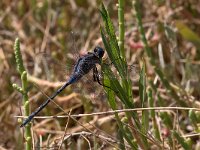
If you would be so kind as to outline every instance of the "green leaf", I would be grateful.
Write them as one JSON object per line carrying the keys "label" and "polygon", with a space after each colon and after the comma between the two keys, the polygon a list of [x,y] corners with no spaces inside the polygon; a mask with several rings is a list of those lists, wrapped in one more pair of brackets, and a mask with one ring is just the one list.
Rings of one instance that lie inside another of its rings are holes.
{"label": "green leaf", "polygon": [[[140,73],[139,86],[139,92],[141,103],[141,107],[143,108],[146,106],[144,106],[146,99],[146,82],[145,67],[144,62],[142,68],[142,69]],[[145,135],[148,131],[149,125],[149,112],[147,111],[142,111],[142,130]]]}
{"label": "green leaf", "polygon": [[[114,65],[117,69],[118,70],[121,77],[124,78],[126,77],[126,65],[127,67],[125,60],[120,54],[120,50],[118,44],[118,43],[114,29],[113,23],[112,23],[108,13],[106,10],[104,5],[102,3],[102,6],[100,12],[103,19],[105,28],[108,35],[107,39],[102,28],[101,29],[101,33],[103,41],[104,43],[105,41],[109,41],[109,43],[107,42],[107,43],[105,46],[109,57]],[[106,45],[108,46],[107,48]]]}
{"label": "green leaf", "polygon": [[180,21],[176,21],[176,22],[175,24],[178,30],[183,37],[184,38],[189,41],[193,43],[198,49],[200,52],[200,37],[187,26],[183,23]]}
{"label": "green leaf", "polygon": [[145,98],[146,92],[146,80],[145,71],[145,67],[143,63],[142,69],[140,73],[139,86],[139,92],[141,103],[141,107],[144,107],[145,100],[146,96]]}
{"label": "green leaf", "polygon": [[189,145],[185,142],[184,138],[179,135],[175,130],[173,133],[173,134],[175,138],[176,138],[179,143],[179,145],[180,143],[182,147],[186,150],[187,150],[191,149]]}

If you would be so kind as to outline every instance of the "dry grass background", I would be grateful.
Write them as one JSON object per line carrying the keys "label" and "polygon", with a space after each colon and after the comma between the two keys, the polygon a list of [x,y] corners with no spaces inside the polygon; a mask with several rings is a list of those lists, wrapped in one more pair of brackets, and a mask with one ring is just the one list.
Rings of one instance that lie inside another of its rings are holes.
{"label": "dry grass background", "polygon": [[[16,70],[13,46],[16,37],[19,37],[21,45],[21,50],[26,69],[31,76],[30,80],[29,99],[31,102],[31,111],[35,110],[46,98],[45,94],[50,95],[61,85],[60,81],[65,81],[68,77],[70,71],[65,72],[66,64],[72,65],[75,60],[74,54],[85,54],[97,45],[103,46],[100,35],[99,27],[102,21],[98,8],[100,3],[96,1],[65,0],[57,1],[23,0],[19,1],[15,0],[1,0],[0,5],[0,84],[0,149],[22,149],[24,140],[23,137],[23,130],[19,128],[19,124],[14,116],[21,115],[22,95],[12,88],[12,84],[16,83],[20,85],[20,78]],[[167,77],[169,81],[173,83],[180,97],[186,97],[191,104],[187,106],[199,108],[200,88],[199,80],[200,68],[200,47],[198,42],[200,34],[200,2],[196,0],[184,1],[186,0],[173,1],[175,0],[161,1],[146,0],[141,2],[142,6],[142,16],[147,38],[157,62]],[[104,115],[99,116],[79,117],[77,120],[94,132],[102,136],[103,138],[95,139],[88,133],[79,133],[84,130],[82,126],[71,120],[63,119],[36,119],[32,128],[35,145],[42,141],[42,146],[51,145],[55,145],[64,134],[66,122],[68,124],[67,133],[71,133],[73,138],[67,143],[81,146],[86,149],[90,140],[97,140],[97,145],[103,149],[108,149],[112,147],[109,143],[112,143],[111,138],[116,139],[116,125],[112,116]],[[69,87],[54,101],[66,111],[71,110],[71,114],[89,113],[105,111],[109,110],[103,88],[90,81],[85,81]],[[132,13],[131,1],[127,1],[125,5],[125,25],[126,29],[125,46],[128,64],[139,63],[143,57],[148,60],[146,56],[143,52],[143,46],[137,28],[135,18]],[[147,77],[153,81],[158,85],[158,91],[163,99],[166,101],[166,106],[176,106],[175,101],[169,96],[157,77],[155,75],[151,66],[147,60]],[[192,125],[189,119],[179,112],[173,111],[174,116],[173,120],[178,129],[180,125],[176,120],[177,119],[184,124],[184,128],[180,129],[181,134],[184,135],[195,133]],[[107,0],[105,3],[116,28],[118,27],[116,1],[111,1]],[[62,115],[62,112],[52,102],[39,115]],[[133,89],[136,105],[139,100],[137,81],[134,81]],[[162,137],[167,136],[168,131],[158,117],[160,128],[164,135]],[[199,136],[195,136],[191,139],[196,149],[200,144]],[[186,28],[194,32],[197,36],[192,36],[182,30]],[[120,102],[118,108],[123,108]],[[44,55],[49,57],[39,57]],[[91,125],[86,123],[90,121]],[[157,98],[155,93],[154,98]],[[167,30],[169,35],[166,34]]]}

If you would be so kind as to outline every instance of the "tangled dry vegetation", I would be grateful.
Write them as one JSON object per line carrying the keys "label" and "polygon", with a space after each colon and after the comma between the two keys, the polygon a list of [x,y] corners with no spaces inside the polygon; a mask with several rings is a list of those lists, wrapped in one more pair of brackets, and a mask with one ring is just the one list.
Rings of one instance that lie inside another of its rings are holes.
{"label": "tangled dry vegetation", "polygon": [[[47,97],[46,95],[50,95],[68,79],[72,68],[65,67],[74,64],[76,58],[90,51],[97,45],[103,46],[100,31],[100,27],[103,23],[99,10],[101,4],[96,1],[63,0],[59,1],[21,0],[1,0],[0,5],[0,84],[0,149],[24,149],[24,130],[19,128],[19,124],[15,116],[22,115],[22,94],[12,88],[12,83],[21,84],[20,77],[16,69],[16,65],[13,47],[16,37],[20,39],[22,57],[25,67],[29,74],[28,95],[31,107],[31,111],[35,110]],[[195,108],[200,108],[200,74],[200,2],[196,0],[187,1],[183,0],[176,1],[170,0],[146,0],[141,2],[141,8],[142,20],[149,46],[152,48],[152,53],[158,70],[162,71],[170,86],[176,93],[178,98],[187,103],[184,107]],[[56,149],[63,143],[61,149],[74,147],[76,149],[81,147],[84,149],[93,148],[108,149],[113,148],[120,149],[123,144],[128,149],[132,148],[126,140],[120,144],[119,132],[114,113],[107,113],[107,114],[84,116],[74,116],[76,120],[64,118],[46,118],[35,119],[32,128],[32,136],[35,148],[40,147]],[[145,136],[152,149],[180,149],[189,147],[193,149],[200,149],[200,140],[199,136],[200,126],[200,111],[169,109],[161,108],[155,112],[155,118],[152,118],[149,109],[149,124],[148,131]],[[153,107],[180,107],[179,103],[168,92],[168,90],[155,72],[154,68],[149,61],[149,57],[144,50],[144,45],[142,42],[136,19],[133,13],[133,8],[131,0],[125,2],[124,12],[125,20],[125,52],[128,65],[135,64],[139,66],[145,62],[146,66],[146,92],[152,89]],[[83,80],[67,88],[64,92],[54,100],[65,112],[69,112],[71,115],[82,114],[88,114],[98,112],[105,112],[111,109],[108,103],[104,89],[96,83],[91,82],[93,76],[89,75]],[[116,1],[106,0],[105,4],[112,20],[116,31],[116,35],[118,35],[118,19]],[[137,71],[131,71],[132,90],[135,108],[140,108],[139,84],[135,76]],[[63,116],[63,111],[61,111],[57,105],[51,103],[39,114],[42,116]],[[124,112],[120,112],[118,117],[122,118],[122,122],[130,125],[124,116]],[[117,104],[117,109],[122,109],[123,105],[118,99]],[[150,104],[146,101],[142,107],[150,108]],[[143,112],[137,111],[139,117],[143,117]],[[138,134],[135,130],[131,130],[134,136]],[[154,129],[158,129],[157,136],[154,133]],[[106,54],[104,60],[109,58]],[[138,146],[142,147],[141,142]]]}

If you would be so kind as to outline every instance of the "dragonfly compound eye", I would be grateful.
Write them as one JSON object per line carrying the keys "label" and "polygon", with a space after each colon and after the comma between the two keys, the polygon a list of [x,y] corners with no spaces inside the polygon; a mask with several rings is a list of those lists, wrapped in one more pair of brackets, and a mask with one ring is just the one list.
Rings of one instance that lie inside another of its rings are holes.
{"label": "dragonfly compound eye", "polygon": [[104,52],[103,48],[99,47],[95,47],[94,52],[95,53],[97,57],[102,58],[104,54]]}

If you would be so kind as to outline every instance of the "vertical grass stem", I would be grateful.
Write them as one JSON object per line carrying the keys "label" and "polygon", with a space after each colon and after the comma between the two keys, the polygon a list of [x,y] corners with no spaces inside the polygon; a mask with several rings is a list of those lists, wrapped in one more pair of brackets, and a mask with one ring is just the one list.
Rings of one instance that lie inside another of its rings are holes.
{"label": "vertical grass stem", "polygon": [[[29,114],[29,104],[27,90],[27,72],[26,72],[24,67],[21,53],[20,48],[20,43],[18,37],[15,41],[14,48],[15,56],[17,67],[17,69],[21,77],[22,85],[21,92],[23,96],[23,103],[24,109],[25,114],[23,115],[28,116]],[[25,127],[25,128],[26,150],[31,150],[32,144],[31,128],[30,124]],[[18,87],[14,84],[13,85],[13,86],[15,88],[17,87],[19,90],[20,88]]]}

